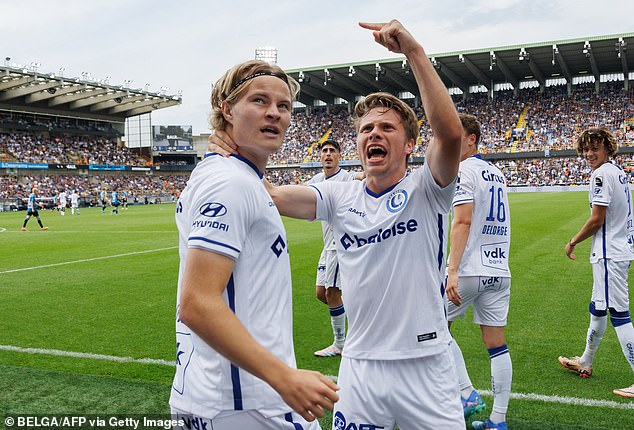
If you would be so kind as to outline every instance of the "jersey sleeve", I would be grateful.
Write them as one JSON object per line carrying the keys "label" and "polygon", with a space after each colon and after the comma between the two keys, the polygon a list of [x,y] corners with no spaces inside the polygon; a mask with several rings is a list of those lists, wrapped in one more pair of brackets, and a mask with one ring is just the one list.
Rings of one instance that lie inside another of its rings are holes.
{"label": "jersey sleeve", "polygon": [[311,185],[310,188],[315,192],[316,198],[316,219],[330,223],[331,215],[334,210],[332,194],[333,192],[333,184],[325,181],[317,184]]}
{"label": "jersey sleeve", "polygon": [[455,189],[458,176],[449,184],[446,187],[442,188],[437,184],[430,170],[428,163],[425,163],[422,167],[415,170],[411,175],[415,175],[415,180],[420,183],[425,193],[429,198],[429,200],[433,205],[436,211],[440,213],[448,213],[451,208],[452,201],[454,196]]}
{"label": "jersey sleeve", "polygon": [[594,177],[591,185],[592,187],[592,197],[591,201],[592,205],[609,206],[612,199],[614,189],[614,185],[611,179],[614,177],[602,171],[597,173]]}
{"label": "jersey sleeve", "polygon": [[476,182],[474,176],[474,171],[462,165],[457,179],[452,205],[455,206],[467,203],[473,202],[475,193],[475,186]]}
{"label": "jersey sleeve", "polygon": [[249,184],[241,178],[234,177],[221,179],[210,178],[204,181],[194,193],[189,209],[189,218],[192,223],[187,241],[188,247],[199,248],[225,255],[236,260],[241,251],[254,216],[255,210],[253,183]]}

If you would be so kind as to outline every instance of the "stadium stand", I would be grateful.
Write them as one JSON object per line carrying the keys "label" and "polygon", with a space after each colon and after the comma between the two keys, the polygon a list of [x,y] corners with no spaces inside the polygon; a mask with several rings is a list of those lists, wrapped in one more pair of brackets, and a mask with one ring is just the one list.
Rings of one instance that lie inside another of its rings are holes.
{"label": "stadium stand", "polygon": [[[613,131],[619,141],[620,151],[616,161],[629,172],[634,183],[634,91],[630,83],[634,77],[632,60],[623,47],[634,40],[634,34],[619,35],[531,45],[436,55],[432,60],[452,95],[458,111],[475,115],[482,123],[481,153],[504,172],[511,186],[587,185],[590,172],[573,148],[575,138],[581,129],[592,126],[604,126]],[[130,202],[173,201],[184,186],[197,158],[193,153],[184,158],[172,153],[132,151],[122,143],[125,118],[180,103],[180,99],[99,83],[43,76],[5,66],[0,68],[0,94],[4,103],[0,107],[0,209],[20,208],[31,187],[37,185],[43,198],[51,198],[62,190],[77,189],[85,206],[96,201],[99,190],[127,190]],[[420,138],[410,162],[422,164],[427,145],[433,137],[424,115],[405,61],[397,59],[330,67],[327,80],[321,67],[288,72],[301,82],[300,105],[296,107],[283,147],[271,157],[267,177],[276,184],[303,183],[320,168],[317,143],[329,138],[337,140],[342,148],[342,167],[360,170],[356,152],[355,133],[350,112],[358,95],[374,91],[388,91],[398,95],[412,105],[420,120]],[[553,69],[550,76],[543,71]]]}

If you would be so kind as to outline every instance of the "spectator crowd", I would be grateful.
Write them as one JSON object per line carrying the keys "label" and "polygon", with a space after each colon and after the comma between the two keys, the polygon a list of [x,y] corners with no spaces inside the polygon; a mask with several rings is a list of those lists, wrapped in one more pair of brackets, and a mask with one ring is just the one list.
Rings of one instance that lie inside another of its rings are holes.
{"label": "spectator crowd", "polygon": [[[494,162],[507,177],[510,186],[539,186],[587,184],[591,172],[580,157],[572,156],[549,156],[554,151],[574,149],[574,140],[581,130],[588,127],[605,126],[615,134],[621,147],[634,146],[634,89],[624,91],[622,82],[601,83],[601,91],[596,92],[594,84],[574,85],[569,95],[566,86],[550,86],[541,91],[537,88],[518,91],[498,91],[492,100],[484,93],[477,93],[464,100],[458,95],[454,100],[458,111],[475,115],[483,125],[479,152],[484,154],[517,153],[517,157]],[[143,166],[149,162],[119,143],[117,138],[99,123],[66,123],[62,119],[48,120],[41,118],[29,122],[25,118],[0,114],[0,161],[51,164],[93,164]],[[271,156],[267,178],[277,184],[303,183],[319,171],[319,152],[316,148],[319,141],[328,138],[341,142],[342,160],[357,160],[356,136],[348,106],[313,108],[311,114],[299,110],[294,115],[281,150]],[[64,190],[76,190],[84,196],[98,195],[99,190],[125,190],[138,195],[177,196],[185,185],[189,174],[151,176],[129,173],[115,176],[105,175],[38,174],[30,169],[26,175],[0,174],[0,199],[21,198],[28,196],[31,187],[37,186],[41,196],[53,196]],[[433,136],[421,108],[413,106],[420,120],[420,136],[412,158],[422,157]],[[617,161],[630,175],[634,175],[634,159],[631,152],[617,156]],[[298,168],[300,163],[314,163],[312,168]]]}

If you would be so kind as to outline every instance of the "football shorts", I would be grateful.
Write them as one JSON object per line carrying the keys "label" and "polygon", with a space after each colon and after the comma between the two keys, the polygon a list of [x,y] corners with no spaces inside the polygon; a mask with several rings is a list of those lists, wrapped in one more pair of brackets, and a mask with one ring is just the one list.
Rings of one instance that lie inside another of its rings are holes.
{"label": "football shorts", "polygon": [[458,287],[462,300],[462,304],[458,307],[449,300],[448,307],[448,320],[453,321],[458,318],[464,318],[466,311],[470,305],[473,305],[473,321],[475,324],[491,326],[506,326],[510,299],[510,295],[511,277],[460,276],[458,283]]}

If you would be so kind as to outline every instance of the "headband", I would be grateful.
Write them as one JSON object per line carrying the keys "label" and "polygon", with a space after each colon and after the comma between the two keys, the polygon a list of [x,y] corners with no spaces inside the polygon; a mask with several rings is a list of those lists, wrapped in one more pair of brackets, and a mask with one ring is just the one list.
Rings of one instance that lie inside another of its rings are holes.
{"label": "headband", "polygon": [[276,77],[284,81],[288,86],[288,83],[286,75],[273,72],[265,71],[261,71],[263,72],[258,72],[247,76],[236,83],[230,88],[229,93],[230,94],[237,88],[246,82],[257,77],[264,76],[271,76]]}

